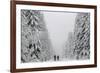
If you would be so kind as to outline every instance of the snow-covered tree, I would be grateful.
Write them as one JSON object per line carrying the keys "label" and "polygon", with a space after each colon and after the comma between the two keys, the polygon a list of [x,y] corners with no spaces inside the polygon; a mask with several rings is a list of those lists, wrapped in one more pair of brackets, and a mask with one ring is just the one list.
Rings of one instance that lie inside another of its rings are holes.
{"label": "snow-covered tree", "polygon": [[75,47],[74,44],[75,46],[74,37],[74,33],[73,32],[69,32],[67,42],[66,43],[64,52],[65,58],[69,60],[74,59],[74,56],[73,51]]}
{"label": "snow-covered tree", "polygon": [[79,13],[76,18],[75,31],[74,30],[75,40],[75,47],[74,51],[76,55],[76,58],[79,59],[89,59],[90,57],[90,14],[88,13]]}
{"label": "snow-covered tree", "polygon": [[71,59],[89,59],[90,57],[90,14],[88,13],[78,13],[76,17],[75,22],[74,30],[72,33],[71,31],[68,37],[68,39],[66,45],[65,54],[66,58]]}
{"label": "snow-covered tree", "polygon": [[47,60],[51,59],[52,51],[52,49],[50,41],[48,35],[48,29],[47,31],[43,16],[42,12],[38,10],[26,10],[22,9],[21,12],[21,62],[38,62],[49,61]]}

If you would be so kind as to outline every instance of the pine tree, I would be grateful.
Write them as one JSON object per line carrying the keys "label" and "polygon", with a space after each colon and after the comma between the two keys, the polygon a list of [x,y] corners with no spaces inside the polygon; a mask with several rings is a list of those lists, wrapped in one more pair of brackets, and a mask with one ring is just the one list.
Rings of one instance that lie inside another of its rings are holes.
{"label": "pine tree", "polygon": [[75,38],[75,47],[74,51],[77,59],[89,59],[90,55],[90,24],[89,20],[90,22],[90,17],[89,13],[79,13],[76,18],[75,31],[74,30]]}
{"label": "pine tree", "polygon": [[73,32],[69,32],[68,39],[66,43],[65,54],[66,57],[64,58],[69,59],[89,59],[90,57],[90,14],[88,13],[78,13],[76,17],[75,22],[74,31]]}
{"label": "pine tree", "polygon": [[74,33],[73,32],[69,32],[67,42],[66,42],[64,54],[66,59],[69,60],[75,59],[74,58],[74,53],[73,55],[74,45],[75,45],[74,42]]}
{"label": "pine tree", "polygon": [[48,31],[47,31],[43,16],[42,12],[37,10],[26,10],[22,9],[21,12],[21,62],[37,62],[48,61],[51,57],[52,53],[51,55],[52,51],[51,53],[52,50],[50,41],[48,35]]}

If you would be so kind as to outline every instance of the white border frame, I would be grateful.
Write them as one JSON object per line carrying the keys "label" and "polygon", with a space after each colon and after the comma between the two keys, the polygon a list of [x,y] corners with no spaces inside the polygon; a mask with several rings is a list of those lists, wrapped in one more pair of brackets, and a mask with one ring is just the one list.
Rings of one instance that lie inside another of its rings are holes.
{"label": "white border frame", "polygon": [[[18,5],[17,3],[16,8],[16,67],[17,69],[28,68],[34,68],[47,67],[62,66],[68,66],[81,65],[85,65],[94,64],[94,29],[93,31],[94,27],[94,9],[79,8],[75,8],[65,7],[57,7],[43,6],[29,5]],[[21,36],[21,24],[20,26],[21,22],[21,21],[20,17],[21,19],[20,11],[21,9],[25,9],[40,10],[47,10],[51,11],[49,10],[54,11],[65,11],[69,12],[67,11],[72,12],[89,12],[90,14],[90,46],[91,50],[90,48],[91,55],[90,56],[90,60],[76,61],[72,61],[64,62],[66,61],[56,62],[51,62],[53,63],[49,62],[37,63],[25,63],[21,64],[21,59],[20,61],[21,55],[21,50],[20,52],[21,48],[21,38],[20,40]]]}

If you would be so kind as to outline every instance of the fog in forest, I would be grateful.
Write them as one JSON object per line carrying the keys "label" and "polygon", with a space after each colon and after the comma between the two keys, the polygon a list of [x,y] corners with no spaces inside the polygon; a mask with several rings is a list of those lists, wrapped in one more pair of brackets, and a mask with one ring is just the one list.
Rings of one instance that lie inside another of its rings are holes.
{"label": "fog in forest", "polygon": [[52,43],[55,54],[57,54],[61,56],[64,50],[63,51],[65,43],[68,37],[68,33],[71,32],[73,32],[74,28],[75,20],[75,16],[76,18],[77,13],[65,12],[54,12],[50,11],[52,12],[45,11],[41,12],[43,13],[46,26],[48,30],[49,35],[51,40],[51,44]]}

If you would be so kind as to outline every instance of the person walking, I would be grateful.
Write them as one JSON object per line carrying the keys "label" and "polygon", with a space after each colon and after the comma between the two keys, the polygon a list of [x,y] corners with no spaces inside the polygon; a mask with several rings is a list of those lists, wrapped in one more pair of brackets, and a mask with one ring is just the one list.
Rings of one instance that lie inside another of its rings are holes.
{"label": "person walking", "polygon": [[59,61],[59,56],[57,56],[57,60]]}
{"label": "person walking", "polygon": [[54,55],[54,61],[56,61],[56,55]]}

